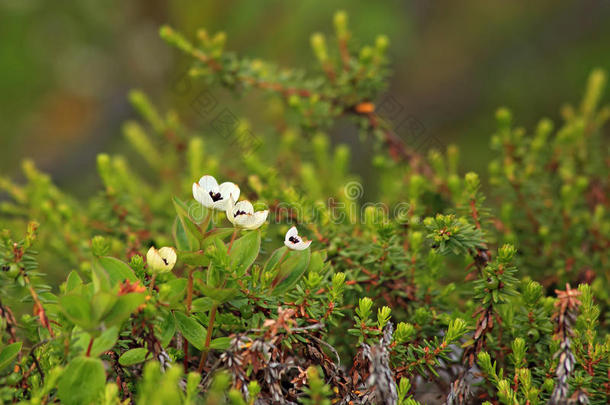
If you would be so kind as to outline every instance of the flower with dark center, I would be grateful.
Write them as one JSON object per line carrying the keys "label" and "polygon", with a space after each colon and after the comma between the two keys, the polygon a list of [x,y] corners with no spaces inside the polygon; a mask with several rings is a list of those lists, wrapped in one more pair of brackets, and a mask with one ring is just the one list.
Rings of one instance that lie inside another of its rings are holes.
{"label": "flower with dark center", "polygon": [[163,273],[171,271],[175,264],[177,259],[176,253],[174,249],[170,247],[163,247],[157,250],[154,246],[149,249],[146,256],[148,268],[151,273]]}
{"label": "flower with dark center", "polygon": [[193,195],[196,200],[205,207],[208,208],[224,211],[227,205],[229,197],[232,197],[235,201],[239,198],[240,190],[238,186],[231,182],[225,182],[219,185],[215,178],[209,175],[204,175],[197,183],[193,183]]}
{"label": "flower with dark center", "polygon": [[284,243],[289,249],[294,250],[303,250],[307,249],[310,245],[312,241],[311,240],[307,241],[303,240],[298,234],[298,229],[294,226],[289,229],[289,230],[286,234]]}
{"label": "flower with dark center", "polygon": [[268,210],[259,211],[255,212],[252,204],[246,200],[240,201],[236,203],[232,197],[229,197],[226,210],[227,217],[234,226],[249,230],[257,229],[265,223],[268,215]]}
{"label": "flower with dark center", "polygon": [[212,199],[213,202],[217,202],[218,201],[223,200],[223,198],[220,192],[215,193],[212,191],[210,191],[209,194]]}

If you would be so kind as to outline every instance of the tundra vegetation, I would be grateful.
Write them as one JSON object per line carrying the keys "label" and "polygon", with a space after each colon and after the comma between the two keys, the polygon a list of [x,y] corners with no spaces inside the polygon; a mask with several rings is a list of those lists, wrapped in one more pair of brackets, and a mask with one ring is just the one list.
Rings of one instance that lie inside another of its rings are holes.
{"label": "tundra vegetation", "polygon": [[[192,40],[165,26],[159,35],[193,60],[185,80],[228,89],[236,95],[263,93],[271,126],[260,130],[229,113],[218,118],[215,132],[189,128],[175,111],[161,112],[140,90],[128,96],[142,119],[124,123],[124,138],[138,159],[100,153],[96,161],[102,188],[86,200],[64,193],[29,160],[23,161],[23,182],[0,177],[2,230],[0,257],[0,398],[4,403],[137,404],[403,404],[432,403],[463,404],[607,404],[610,399],[610,284],[609,145],[603,131],[610,108],[601,104],[606,77],[602,70],[592,71],[580,105],[562,107],[560,124],[543,118],[532,130],[519,127],[507,109],[497,109],[497,127],[491,137],[489,173],[460,172],[459,157],[470,153],[451,145],[427,150],[397,135],[377,104],[388,78],[387,38],[379,35],[371,45],[362,45],[350,35],[345,12],[334,15],[335,35],[312,34],[311,45],[317,63],[310,70],[286,69],[269,62],[247,58],[225,50],[225,34],[200,31]],[[365,190],[350,169],[350,147],[330,141],[335,125],[349,120],[354,135],[370,143],[371,186]],[[194,103],[206,109],[205,92]]]}

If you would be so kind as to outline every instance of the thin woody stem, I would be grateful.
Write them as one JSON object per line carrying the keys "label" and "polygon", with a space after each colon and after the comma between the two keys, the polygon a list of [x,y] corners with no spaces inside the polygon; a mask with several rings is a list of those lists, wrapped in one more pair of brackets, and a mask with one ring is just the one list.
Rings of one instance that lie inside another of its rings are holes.
{"label": "thin woody stem", "polygon": [[206,338],[199,365],[198,368],[198,373],[202,372],[206,361],[209,350],[213,328],[214,323],[217,311],[217,306],[215,303],[210,310],[209,321]]}
{"label": "thin woody stem", "polygon": [[86,353],[86,357],[90,357],[90,355],[93,343],[95,338],[93,337],[90,338],[90,339]]}
{"label": "thin woody stem", "polygon": [[230,253],[232,247],[238,233],[238,228],[236,227],[232,235],[228,248],[227,253]]}
{"label": "thin woody stem", "polygon": [[149,287],[151,295],[153,293],[156,279],[157,275],[157,273],[153,273]]}
{"label": "thin woody stem", "polygon": [[[203,370],[209,352],[209,348],[213,331],[213,328],[218,307],[215,303],[210,310],[209,319],[206,338],[198,367],[198,371],[200,374]],[[228,253],[230,252],[238,233],[238,228],[235,228],[230,241],[227,252]]]}
{"label": "thin woody stem", "polygon": [[40,319],[41,324],[46,327],[49,332],[51,337],[55,337],[53,331],[51,327],[45,311],[34,288],[33,287],[28,276],[23,272],[23,278],[28,288],[33,300],[35,304],[35,308]]}

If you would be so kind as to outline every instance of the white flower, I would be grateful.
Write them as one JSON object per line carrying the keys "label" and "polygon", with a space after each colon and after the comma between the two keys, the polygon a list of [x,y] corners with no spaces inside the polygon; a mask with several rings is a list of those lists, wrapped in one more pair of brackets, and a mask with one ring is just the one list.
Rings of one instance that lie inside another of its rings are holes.
{"label": "white flower", "polygon": [[207,175],[200,178],[199,183],[193,183],[193,195],[196,200],[205,207],[223,211],[225,210],[230,197],[236,200],[239,198],[240,190],[238,186],[231,182],[225,182],[219,185],[217,181],[213,176]]}
{"label": "white flower", "polygon": [[147,261],[148,267],[151,273],[163,273],[171,271],[176,263],[177,257],[176,253],[174,249],[170,247],[163,247],[157,250],[153,245],[147,253],[146,257]]}
{"label": "white flower", "polygon": [[235,203],[231,196],[227,205],[226,212],[227,217],[233,225],[249,230],[257,229],[265,222],[268,214],[268,210],[254,212],[253,206],[249,201],[245,200]]}
{"label": "white flower", "polygon": [[303,240],[303,238],[298,235],[298,231],[295,225],[288,230],[285,236],[284,244],[290,249],[295,250],[304,250],[308,248],[312,242],[311,240],[307,241]]}

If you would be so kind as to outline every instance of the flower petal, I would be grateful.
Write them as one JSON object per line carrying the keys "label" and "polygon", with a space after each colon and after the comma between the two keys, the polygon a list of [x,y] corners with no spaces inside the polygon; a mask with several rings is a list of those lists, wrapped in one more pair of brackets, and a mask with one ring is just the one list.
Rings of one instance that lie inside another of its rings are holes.
{"label": "flower petal", "polygon": [[213,201],[211,197],[208,192],[204,192],[206,191],[197,183],[193,183],[193,195],[196,201],[197,201],[204,206],[208,208],[211,208],[213,204]]}
{"label": "flower petal", "polygon": [[219,188],[217,180],[212,176],[208,175],[204,175],[199,181],[199,184],[208,195],[211,190],[214,194],[219,192]]}
{"label": "flower petal", "polygon": [[247,200],[244,200],[237,202],[234,207],[233,214],[235,215],[238,211],[242,211],[246,213],[247,214],[252,214],[254,213],[254,209],[252,203]]}
{"label": "flower petal", "polygon": [[223,198],[223,199],[216,201],[212,201],[211,208],[221,211],[226,211],[227,206],[228,204],[228,200]]}
{"label": "flower petal", "polygon": [[147,266],[150,272],[153,273],[158,272],[163,269],[165,265],[161,256],[158,251],[155,247],[151,247],[148,251],[146,256],[147,262]]}
{"label": "flower petal", "polygon": [[235,225],[236,224],[235,219],[235,217],[233,213],[235,209],[235,203],[232,197],[228,197],[230,198],[226,201],[225,212],[227,218],[231,223]]}
{"label": "flower petal", "polygon": [[288,230],[288,231],[285,236],[285,241],[288,241],[290,237],[297,237],[298,235],[298,231],[295,225]]}
{"label": "flower petal", "polygon": [[240,188],[235,184],[231,182],[225,182],[219,185],[219,191],[222,197],[226,200],[230,197],[232,197],[234,201],[238,201],[240,194]]}
{"label": "flower petal", "polygon": [[311,240],[307,241],[305,241],[301,240],[301,241],[295,244],[292,244],[292,246],[287,246],[290,248],[294,250],[304,250],[308,248],[311,244],[312,242]]}
{"label": "flower petal", "polygon": [[158,252],[162,259],[164,259],[167,263],[166,265],[171,269],[175,265],[177,258],[177,256],[175,250],[171,247],[163,247],[158,250]]}
{"label": "flower petal", "polygon": [[247,230],[251,230],[256,229],[263,225],[265,222],[268,214],[268,210],[263,211],[259,211],[249,215],[248,214],[240,215],[235,218],[235,224]]}

